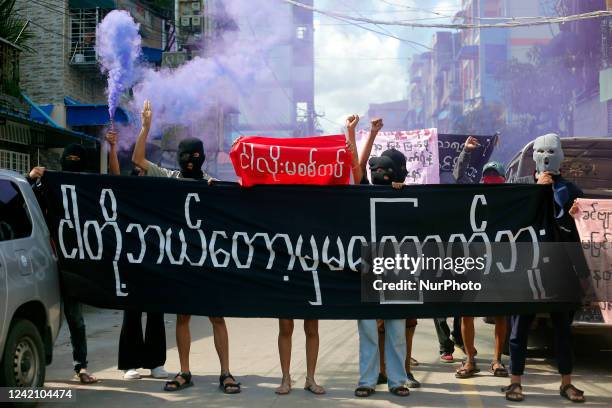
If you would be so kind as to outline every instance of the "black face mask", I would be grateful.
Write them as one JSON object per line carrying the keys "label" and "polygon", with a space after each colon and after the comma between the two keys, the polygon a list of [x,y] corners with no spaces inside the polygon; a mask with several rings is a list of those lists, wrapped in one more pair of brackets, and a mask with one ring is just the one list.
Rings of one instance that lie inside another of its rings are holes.
{"label": "black face mask", "polygon": [[[78,144],[71,144],[65,147],[60,160],[62,171],[73,172],[86,172],[87,166],[86,157],[87,153],[84,147]],[[79,160],[69,160],[67,156],[75,156],[79,157]]]}
{"label": "black face mask", "polygon": [[[189,138],[181,141],[178,147],[178,162],[181,170],[181,174],[183,178],[203,179],[203,174],[201,168],[205,160],[205,156],[202,141],[194,138]],[[191,162],[193,168],[189,169],[188,166]],[[195,157],[196,152],[200,156]]]}
{"label": "black face mask", "polygon": [[397,173],[396,167],[392,160],[388,157],[383,156],[379,157],[374,157],[369,160],[369,164],[371,172],[371,178],[372,184],[377,185],[390,185],[396,179]]}
{"label": "black face mask", "polygon": [[390,158],[394,165],[394,178],[392,181],[400,183],[404,183],[407,175],[406,163],[406,159],[405,155],[401,152],[397,150],[392,148],[385,151],[380,156]]}

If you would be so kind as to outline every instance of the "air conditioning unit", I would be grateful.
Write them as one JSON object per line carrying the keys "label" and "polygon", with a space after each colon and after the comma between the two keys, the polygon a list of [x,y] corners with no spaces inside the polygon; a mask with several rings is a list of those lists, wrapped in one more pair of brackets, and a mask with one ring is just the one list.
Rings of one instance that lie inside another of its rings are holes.
{"label": "air conditioning unit", "polygon": [[201,4],[198,0],[198,2],[194,2],[191,4],[192,8],[192,10],[197,11],[201,10]]}
{"label": "air conditioning unit", "polygon": [[181,26],[186,27],[187,27],[191,25],[191,19],[192,18],[183,16],[182,18],[181,16]]}
{"label": "air conditioning unit", "polygon": [[195,16],[191,18],[192,24],[194,26],[200,26],[201,24],[201,18],[196,16]]}

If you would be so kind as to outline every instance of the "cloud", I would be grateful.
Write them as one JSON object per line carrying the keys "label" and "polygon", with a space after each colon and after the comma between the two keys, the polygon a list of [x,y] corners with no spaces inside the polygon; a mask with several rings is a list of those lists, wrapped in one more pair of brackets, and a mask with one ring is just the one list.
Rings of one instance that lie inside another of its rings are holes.
{"label": "cloud", "polygon": [[[318,113],[325,113],[325,117],[318,120],[326,133],[336,133],[347,115],[355,113],[362,115],[367,112],[369,104],[399,100],[405,97],[407,82],[407,73],[411,55],[427,50],[422,47],[370,32],[364,29],[315,13],[315,106]],[[437,16],[427,11],[430,10],[449,15],[454,14],[459,8],[459,0],[422,1],[378,0],[355,1],[349,0],[315,0],[315,7],[322,9],[387,20],[432,18]],[[378,31],[390,32],[401,38],[430,45],[432,35],[436,30],[407,28],[387,26],[381,27],[370,25],[366,26]],[[405,6],[419,8],[410,10]]]}

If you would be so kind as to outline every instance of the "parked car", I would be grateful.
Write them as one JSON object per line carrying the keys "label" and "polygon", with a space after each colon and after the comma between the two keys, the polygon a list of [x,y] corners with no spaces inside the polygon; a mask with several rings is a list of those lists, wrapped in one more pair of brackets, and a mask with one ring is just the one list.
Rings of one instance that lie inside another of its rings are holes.
{"label": "parked car", "polygon": [[57,259],[43,215],[31,187],[23,177],[11,171],[0,170],[0,386],[13,387],[40,387],[44,385],[46,365],[51,363],[54,342],[58,334],[61,322],[61,303]]}
{"label": "parked car", "polygon": [[[612,138],[597,138],[586,137],[582,138],[561,138],[565,158],[561,166],[561,172],[565,178],[574,183],[581,188],[587,198],[603,198],[612,199]],[[576,313],[573,324],[574,332],[600,334],[607,344],[612,344],[612,302],[599,302]],[[532,158],[533,150],[533,140],[520,150],[507,166],[506,175],[508,181],[512,182],[518,178],[534,174],[535,170],[535,164]]]}

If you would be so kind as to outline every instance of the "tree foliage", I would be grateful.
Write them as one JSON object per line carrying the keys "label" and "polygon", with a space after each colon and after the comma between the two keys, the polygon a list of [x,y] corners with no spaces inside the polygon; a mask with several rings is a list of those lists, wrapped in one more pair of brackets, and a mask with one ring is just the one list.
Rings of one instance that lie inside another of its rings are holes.
{"label": "tree foliage", "polygon": [[29,28],[23,29],[26,24],[26,20],[22,18],[15,6],[15,0],[0,0],[0,37],[17,45],[27,50],[32,50],[27,46],[27,42],[33,38],[33,34],[27,29]]}

